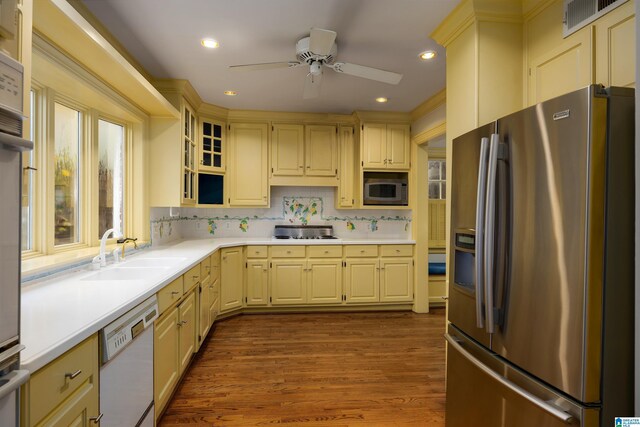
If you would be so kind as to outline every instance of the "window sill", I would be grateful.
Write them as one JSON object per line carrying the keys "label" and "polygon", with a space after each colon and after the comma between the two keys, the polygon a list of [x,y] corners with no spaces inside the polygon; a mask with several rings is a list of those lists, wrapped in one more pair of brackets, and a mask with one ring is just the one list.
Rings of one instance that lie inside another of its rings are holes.
{"label": "window sill", "polygon": [[[99,246],[87,247],[65,251],[50,255],[44,255],[36,256],[31,254],[27,257],[22,259],[21,264],[21,270],[22,282],[25,282],[41,278],[90,263],[95,256],[99,254]],[[111,261],[111,252],[119,245],[115,244],[108,244],[106,247],[107,261]],[[137,242],[140,249],[147,246],[147,242]],[[127,247],[127,253],[131,253],[131,249]]]}

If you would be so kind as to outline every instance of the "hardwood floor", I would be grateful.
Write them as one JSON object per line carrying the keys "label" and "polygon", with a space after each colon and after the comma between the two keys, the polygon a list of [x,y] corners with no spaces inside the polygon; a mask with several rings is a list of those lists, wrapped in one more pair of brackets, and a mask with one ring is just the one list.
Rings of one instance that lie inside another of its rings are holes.
{"label": "hardwood floor", "polygon": [[400,312],[261,315],[243,315],[219,322],[197,355],[159,424],[163,427],[182,425],[197,426],[254,426],[278,424],[313,426],[444,426],[445,378],[444,309],[437,309],[428,314]]}

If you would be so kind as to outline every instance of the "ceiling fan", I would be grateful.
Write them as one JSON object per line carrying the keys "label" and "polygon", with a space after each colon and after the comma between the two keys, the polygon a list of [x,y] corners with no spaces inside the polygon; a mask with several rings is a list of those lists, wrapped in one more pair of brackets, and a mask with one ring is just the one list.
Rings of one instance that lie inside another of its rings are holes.
{"label": "ceiling fan", "polygon": [[280,68],[293,68],[309,64],[310,70],[305,80],[304,99],[318,97],[320,85],[322,79],[323,67],[331,68],[336,72],[386,83],[391,84],[398,84],[402,78],[402,74],[344,62],[335,62],[337,53],[336,32],[324,29],[312,28],[309,36],[299,40],[296,45],[296,56],[299,61],[274,62],[253,64],[233,65],[228,68],[236,70],[260,70]]}

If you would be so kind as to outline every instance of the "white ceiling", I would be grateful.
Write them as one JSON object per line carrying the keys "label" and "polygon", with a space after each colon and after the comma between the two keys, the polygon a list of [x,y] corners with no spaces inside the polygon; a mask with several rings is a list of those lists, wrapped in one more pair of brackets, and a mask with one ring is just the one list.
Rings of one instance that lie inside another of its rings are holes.
{"label": "white ceiling", "polygon": [[[428,37],[431,32],[460,1],[453,0],[83,0],[85,4],[152,76],[159,78],[188,79],[205,102],[233,109],[347,113],[357,110],[409,111],[445,87],[445,50]],[[300,38],[308,36],[310,27],[329,29],[337,32],[338,60],[402,73],[404,77],[398,85],[390,85],[337,73],[325,67],[320,97],[304,100],[302,94],[308,67],[242,72],[228,70],[229,65],[295,60],[295,44]],[[204,49],[199,41],[206,37],[215,38],[221,44],[218,49]],[[417,55],[424,50],[435,50],[438,54],[437,59],[427,62],[419,60]],[[375,103],[374,99],[381,96],[389,98],[388,104]],[[238,91],[238,97],[228,97],[222,93],[226,90]]]}

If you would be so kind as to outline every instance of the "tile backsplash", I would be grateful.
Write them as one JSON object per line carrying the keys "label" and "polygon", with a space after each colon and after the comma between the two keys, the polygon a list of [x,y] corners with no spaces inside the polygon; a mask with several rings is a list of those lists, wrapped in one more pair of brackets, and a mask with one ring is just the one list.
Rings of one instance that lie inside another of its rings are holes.
{"label": "tile backsplash", "polygon": [[274,226],[281,224],[321,224],[334,225],[334,235],[343,238],[365,238],[369,237],[388,238],[411,238],[411,210],[336,210],[334,204],[334,189],[330,187],[271,187],[271,208],[246,208],[230,209],[208,208],[174,208],[171,213],[169,208],[151,208],[151,233],[153,245],[162,245],[176,240],[215,237],[269,237],[273,235]]}

